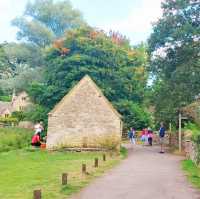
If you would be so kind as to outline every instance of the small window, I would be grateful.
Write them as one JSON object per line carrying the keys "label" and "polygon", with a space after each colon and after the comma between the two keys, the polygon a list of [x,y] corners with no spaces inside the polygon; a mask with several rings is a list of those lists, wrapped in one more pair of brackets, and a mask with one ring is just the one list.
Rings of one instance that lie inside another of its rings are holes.
{"label": "small window", "polygon": [[8,118],[9,116],[9,114],[5,114],[5,118]]}
{"label": "small window", "polygon": [[22,100],[25,101],[26,99],[26,97],[22,97]]}

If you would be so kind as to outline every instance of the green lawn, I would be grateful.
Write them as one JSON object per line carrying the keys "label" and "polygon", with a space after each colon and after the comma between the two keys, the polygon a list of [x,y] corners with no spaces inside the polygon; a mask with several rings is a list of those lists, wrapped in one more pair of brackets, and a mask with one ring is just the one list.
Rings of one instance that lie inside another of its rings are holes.
{"label": "green lawn", "polygon": [[30,146],[31,140],[33,133],[33,131],[26,129],[19,128],[13,127],[8,127],[6,128],[0,128],[0,152],[4,152],[17,149],[21,149]]}
{"label": "green lawn", "polygon": [[200,167],[198,167],[190,160],[184,160],[182,163],[182,167],[183,169],[186,173],[190,182],[198,188],[200,188]]}
{"label": "green lawn", "polygon": [[[89,183],[95,176],[98,176],[118,163],[122,157],[126,155],[126,151],[123,149],[122,154],[124,155],[111,157],[107,153],[107,161],[105,162],[102,161],[102,153],[94,152],[49,152],[37,150],[33,151],[23,150],[4,152],[0,153],[0,198],[5,199],[32,199],[32,193],[34,189],[42,189],[42,198],[51,199],[60,199],[65,198],[71,194],[78,191],[83,187]],[[61,174],[64,172],[69,173],[69,183],[66,187],[61,185]],[[81,175],[81,167],[82,163],[86,163],[89,175]],[[97,169],[94,168],[94,158],[99,156],[100,162],[100,167]]]}

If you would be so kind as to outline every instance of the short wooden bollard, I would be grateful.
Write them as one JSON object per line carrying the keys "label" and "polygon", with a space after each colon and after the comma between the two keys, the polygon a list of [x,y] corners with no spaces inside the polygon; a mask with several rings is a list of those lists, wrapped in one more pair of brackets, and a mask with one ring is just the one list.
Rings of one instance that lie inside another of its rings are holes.
{"label": "short wooden bollard", "polygon": [[86,171],[86,164],[82,164],[82,173],[84,173],[85,175]]}
{"label": "short wooden bollard", "polygon": [[106,161],[106,156],[107,155],[103,154],[103,161]]}
{"label": "short wooden bollard", "polygon": [[68,174],[67,173],[63,173],[62,176],[62,185],[67,185],[68,178]]}
{"label": "short wooden bollard", "polygon": [[98,158],[95,158],[95,162],[94,167],[98,167]]}
{"label": "short wooden bollard", "polygon": [[41,190],[34,190],[33,195],[33,199],[41,199],[42,197]]}

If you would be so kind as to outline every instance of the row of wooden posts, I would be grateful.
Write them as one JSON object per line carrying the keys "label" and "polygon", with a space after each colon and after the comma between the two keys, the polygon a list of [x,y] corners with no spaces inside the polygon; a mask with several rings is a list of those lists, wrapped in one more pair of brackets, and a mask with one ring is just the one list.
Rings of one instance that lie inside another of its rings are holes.
{"label": "row of wooden posts", "polygon": [[[42,197],[42,191],[40,190],[34,190],[33,193],[33,199],[41,199]],[[63,173],[62,176],[62,185],[67,185],[68,183],[68,173]],[[87,169],[86,164],[82,164],[82,172],[83,174],[87,174]],[[96,169],[99,165],[99,160],[100,159],[96,158],[94,160],[94,166]],[[106,154],[103,154],[103,161],[106,161]]]}

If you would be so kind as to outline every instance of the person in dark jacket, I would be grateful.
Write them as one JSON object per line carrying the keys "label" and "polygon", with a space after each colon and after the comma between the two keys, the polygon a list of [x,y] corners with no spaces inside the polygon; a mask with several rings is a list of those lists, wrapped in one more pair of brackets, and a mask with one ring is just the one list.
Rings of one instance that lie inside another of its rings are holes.
{"label": "person in dark jacket", "polygon": [[134,128],[131,128],[129,132],[128,133],[128,138],[130,139],[130,143],[133,144],[137,143],[135,141],[135,132]]}
{"label": "person in dark jacket", "polygon": [[149,127],[148,130],[148,142],[150,146],[152,146],[153,138],[153,132]]}
{"label": "person in dark jacket", "polygon": [[166,131],[164,126],[163,122],[161,122],[159,131],[159,135],[161,148],[160,153],[164,153],[164,145],[165,131]]}

